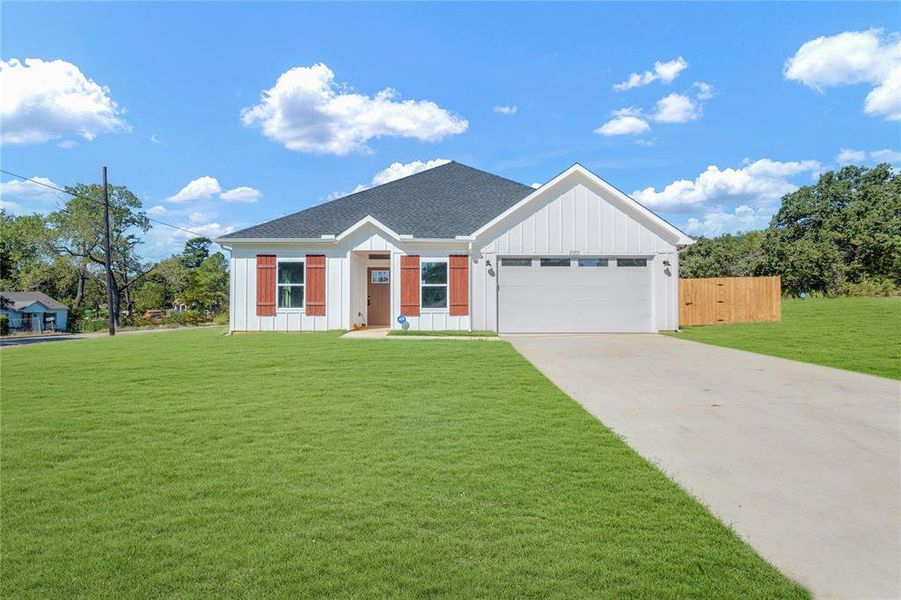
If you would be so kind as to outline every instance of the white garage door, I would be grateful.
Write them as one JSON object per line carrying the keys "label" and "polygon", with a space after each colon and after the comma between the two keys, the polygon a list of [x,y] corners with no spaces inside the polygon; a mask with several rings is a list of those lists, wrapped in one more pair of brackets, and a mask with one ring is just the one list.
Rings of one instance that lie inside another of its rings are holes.
{"label": "white garage door", "polygon": [[651,260],[642,258],[581,258],[575,259],[554,257],[518,258],[499,258],[498,294],[498,315],[499,331],[503,333],[578,333],[601,332],[652,332],[652,301]]}

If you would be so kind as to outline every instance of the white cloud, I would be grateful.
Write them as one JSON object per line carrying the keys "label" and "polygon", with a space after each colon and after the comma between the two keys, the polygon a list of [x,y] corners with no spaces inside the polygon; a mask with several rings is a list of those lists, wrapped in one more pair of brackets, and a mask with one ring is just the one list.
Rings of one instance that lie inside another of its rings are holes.
{"label": "white cloud", "polygon": [[405,177],[433,168],[452,162],[447,159],[434,159],[427,161],[412,161],[408,163],[395,162],[375,174],[368,185],[359,184],[350,192],[334,192],[328,195],[327,200],[333,200],[350,194],[355,193]]}
{"label": "white cloud", "polygon": [[693,209],[701,205],[721,203],[763,205],[770,205],[777,201],[785,194],[796,190],[799,186],[789,180],[800,175],[813,175],[821,171],[820,162],[813,160],[784,162],[761,159],[753,162],[746,162],[744,167],[721,169],[715,165],[710,166],[694,180],[683,179],[672,182],[659,191],[652,187],[633,192],[632,197],[650,208],[676,211]]}
{"label": "white cloud", "polygon": [[[36,212],[42,213],[56,209],[64,195],[60,192],[53,190],[31,181],[15,179],[0,183],[0,207],[14,214],[28,214]],[[31,177],[35,181],[55,187],[60,187],[47,177]]]}
{"label": "white cloud", "polygon": [[0,140],[5,144],[39,144],[71,134],[77,135],[87,140],[93,140],[99,133],[125,131],[130,129],[123,117],[124,112],[110,96],[109,89],[87,78],[74,64],[61,60],[46,61],[27,57],[23,63],[16,59],[0,62],[0,87],[3,91],[0,101],[0,120],[3,124]]}
{"label": "white cloud", "polygon": [[613,112],[613,117],[595,130],[595,133],[606,136],[631,135],[636,135],[649,131],[650,127],[646,120],[642,118],[640,109],[632,107],[626,107]]}
{"label": "white cloud", "polygon": [[842,148],[836,157],[836,161],[840,166],[844,166],[852,164],[862,164],[867,162],[884,163],[889,163],[893,165],[901,164],[901,152],[889,149],[881,149],[868,152],[861,150],[855,150]]}
{"label": "white cloud", "polygon": [[866,160],[867,153],[864,151],[842,148],[836,157],[836,161],[842,166],[855,163],[860,163]]}
{"label": "white cloud", "polygon": [[435,159],[427,161],[414,161],[406,163],[395,162],[377,173],[372,179],[372,186],[381,185],[395,180],[446,164],[451,161],[447,159]]}
{"label": "white cloud", "polygon": [[156,134],[155,133],[150,136],[149,140],[153,143],[159,145],[163,145],[164,143],[162,139]]}
{"label": "white cloud", "polygon": [[699,119],[702,113],[700,105],[689,97],[676,93],[672,93],[659,100],[656,105],[656,111],[652,117],[656,122],[671,123],[683,123]]}
{"label": "white cloud", "polygon": [[541,185],[543,184],[536,182],[530,185],[531,188],[536,189],[537,189],[543,186]]}
{"label": "white cloud", "polygon": [[626,81],[613,85],[614,91],[623,91],[646,85],[658,80],[668,83],[672,82],[684,69],[688,67],[688,64],[681,56],[676,59],[665,62],[656,61],[652,71],[646,71],[642,74],[632,72]]}
{"label": "white cloud", "polygon": [[156,205],[147,209],[146,213],[151,216],[163,216],[169,213],[165,206],[160,205]]}
{"label": "white cloud", "polygon": [[369,152],[368,141],[381,136],[410,137],[423,141],[436,142],[448,136],[461,133],[468,128],[468,121],[427,100],[400,100],[395,89],[387,88],[372,96],[356,93],[334,81],[334,73],[324,64],[320,63],[309,67],[295,67],[280,75],[273,87],[262,92],[260,103],[242,110],[241,117],[245,126],[258,126],[266,137],[281,143],[290,150],[313,153],[343,155],[353,152]]}
{"label": "white cloud", "polygon": [[258,201],[261,196],[260,191],[248,186],[242,186],[223,192],[220,196],[221,199],[226,202],[234,202],[253,203]]}
{"label": "white cloud", "polygon": [[169,202],[181,203],[210,200],[217,196],[225,202],[235,202],[252,203],[258,201],[261,196],[260,191],[251,187],[243,186],[224,191],[216,178],[208,176],[202,176],[190,182],[174,195],[168,198]]}
{"label": "white cloud", "polygon": [[798,81],[818,91],[822,91],[829,87],[844,85],[869,84],[872,88],[866,98],[864,110],[867,114],[881,116],[889,120],[901,120],[901,37],[896,33],[885,35],[882,29],[871,29],[866,31],[850,31],[831,36],[822,36],[804,43],[786,63],[784,73],[787,79]]}
{"label": "white cloud", "polygon": [[209,176],[202,176],[190,182],[174,195],[168,198],[169,202],[179,203],[195,201],[208,200],[221,193],[221,188],[217,179]]}
{"label": "white cloud", "polygon": [[684,227],[685,232],[691,235],[701,235],[709,237],[717,236],[726,233],[744,232],[762,229],[769,225],[774,209],[767,207],[756,209],[744,204],[737,207],[731,212],[721,207],[716,208],[704,214],[700,219],[692,217],[688,219]]}
{"label": "white cloud", "polygon": [[715,91],[714,87],[710,84],[703,82],[694,82],[693,87],[697,89],[696,94],[697,98],[701,101],[705,101],[711,99],[715,95]]}
{"label": "white cloud", "polygon": [[894,164],[901,164],[901,152],[888,149],[883,149],[870,152],[869,156],[873,161],[882,163],[883,162]]}
{"label": "white cloud", "polygon": [[58,147],[64,149],[72,149],[78,146],[78,142],[74,140],[63,140],[57,144]]}
{"label": "white cloud", "polygon": [[518,106],[514,105],[501,105],[493,107],[494,112],[505,115],[510,116],[515,115],[518,111]]}

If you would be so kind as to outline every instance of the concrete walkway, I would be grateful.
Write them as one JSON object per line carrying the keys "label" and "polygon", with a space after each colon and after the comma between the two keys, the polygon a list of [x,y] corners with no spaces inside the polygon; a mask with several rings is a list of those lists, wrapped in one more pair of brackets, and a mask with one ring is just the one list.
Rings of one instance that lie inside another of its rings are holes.
{"label": "concrete walkway", "polygon": [[858,598],[901,598],[901,382],[651,334],[647,335],[506,336],[525,357],[579,403],[700,500],[779,569],[821,597]]}

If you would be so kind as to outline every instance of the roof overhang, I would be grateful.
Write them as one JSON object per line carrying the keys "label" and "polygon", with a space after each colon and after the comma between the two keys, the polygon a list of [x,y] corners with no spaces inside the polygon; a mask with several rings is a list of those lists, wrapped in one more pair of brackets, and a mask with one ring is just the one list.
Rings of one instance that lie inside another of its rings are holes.
{"label": "roof overhang", "polygon": [[480,228],[468,237],[474,239],[499,226],[529,205],[553,195],[555,190],[574,181],[578,181],[601,190],[604,197],[609,199],[625,212],[647,226],[669,242],[677,246],[693,244],[695,240],[655,213],[578,163],[576,163],[546,183]]}
{"label": "roof overhang", "polygon": [[368,215],[336,235],[323,235],[318,238],[233,238],[225,237],[213,239],[214,242],[228,248],[229,244],[239,243],[244,244],[266,244],[281,243],[334,245],[340,243],[355,233],[368,226],[375,228],[389,240],[400,243],[437,243],[441,244],[456,243],[464,243],[470,240],[470,236],[458,236],[454,238],[418,238],[408,234],[399,234],[372,216]]}

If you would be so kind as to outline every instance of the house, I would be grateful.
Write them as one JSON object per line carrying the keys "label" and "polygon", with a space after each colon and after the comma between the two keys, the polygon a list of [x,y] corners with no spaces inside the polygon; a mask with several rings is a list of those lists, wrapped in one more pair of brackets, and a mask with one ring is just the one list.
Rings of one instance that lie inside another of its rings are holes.
{"label": "house", "polygon": [[428,330],[494,330],[504,333],[603,332],[653,332],[678,328],[678,250],[694,240],[578,163],[536,189],[453,161],[443,165],[218,238],[216,242],[230,251],[230,330],[235,331],[315,331],[367,325]]}
{"label": "house", "polygon": [[24,332],[65,331],[67,326],[68,307],[41,292],[5,292],[0,292],[1,301],[0,306],[0,315],[8,316],[10,330]]}

